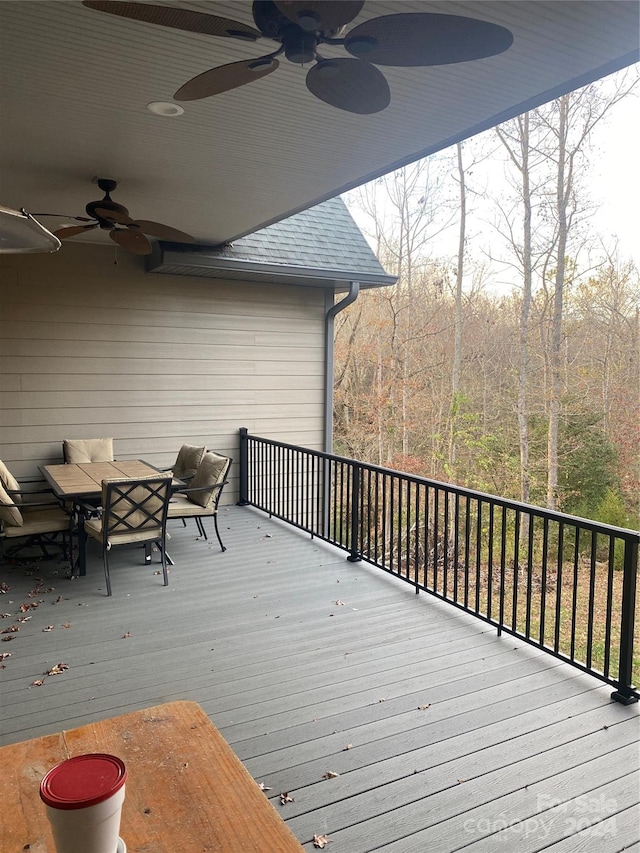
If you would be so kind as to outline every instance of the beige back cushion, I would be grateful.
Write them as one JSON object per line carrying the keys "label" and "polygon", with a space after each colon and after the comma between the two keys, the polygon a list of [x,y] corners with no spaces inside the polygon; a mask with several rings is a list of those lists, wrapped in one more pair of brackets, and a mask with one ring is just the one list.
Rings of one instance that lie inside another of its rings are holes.
{"label": "beige back cushion", "polygon": [[[0,459],[0,484],[7,490],[19,490],[20,487],[17,481],[10,472],[4,463]],[[21,497],[18,493],[11,496],[13,503],[21,503]]]}
{"label": "beige back cushion", "polygon": [[218,483],[223,481],[227,472],[230,461],[227,457],[221,456],[212,452],[206,452],[195,475],[190,484],[191,489],[209,486],[212,488],[196,492],[188,492],[187,496],[190,501],[206,508],[212,501],[214,488]]}
{"label": "beige back cushion", "polygon": [[[158,496],[150,494],[149,489],[139,485],[131,491],[126,497],[122,497],[111,507],[110,516],[108,522],[111,528],[110,534],[130,534],[130,526],[143,530],[156,528],[161,523],[163,502]],[[128,484],[132,478],[111,478],[102,481],[102,506],[106,507],[108,483]],[[138,480],[171,480],[171,473],[154,475],[147,478],[134,478]],[[135,509],[131,512],[132,508],[144,501],[145,511]],[[149,518],[150,514],[156,518]],[[124,519],[120,523],[119,519]]]}
{"label": "beige back cushion", "polygon": [[7,505],[15,503],[11,497],[10,497],[2,483],[0,483],[0,518],[6,526],[21,527],[23,524],[23,518],[20,510],[15,507]]}
{"label": "beige back cushion", "polygon": [[173,473],[178,478],[190,478],[194,477],[206,451],[205,446],[201,447],[185,444],[180,449],[175,465],[173,467]]}
{"label": "beige back cushion", "polygon": [[63,455],[65,463],[71,463],[75,464],[97,462],[110,462],[114,461],[113,450],[113,438],[98,438],[96,439],[72,440],[64,440],[63,445]]}

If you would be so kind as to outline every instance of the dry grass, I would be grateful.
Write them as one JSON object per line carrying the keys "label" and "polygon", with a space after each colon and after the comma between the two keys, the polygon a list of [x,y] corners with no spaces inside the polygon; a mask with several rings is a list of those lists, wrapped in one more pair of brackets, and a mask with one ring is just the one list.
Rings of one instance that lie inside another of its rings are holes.
{"label": "dry grass", "polygon": [[[466,590],[464,568],[458,568],[455,600],[472,610],[499,622],[502,612],[502,624],[532,639],[548,648],[615,679],[618,674],[623,572],[614,570],[609,576],[607,564],[596,563],[593,574],[589,565],[579,565],[577,571],[565,569],[559,587],[556,570],[548,570],[544,582],[541,570],[532,569],[531,574],[523,566],[518,570],[516,597],[514,605],[515,574],[511,566],[501,578],[499,569],[494,568],[491,579],[486,565],[470,569]],[[633,662],[633,684],[640,684],[640,603],[636,602],[635,640]],[[441,569],[436,578],[435,590],[454,601],[454,571],[450,569],[445,580]],[[430,589],[434,588],[433,576],[431,572],[426,580]],[[420,572],[419,582],[424,583],[424,571]]]}

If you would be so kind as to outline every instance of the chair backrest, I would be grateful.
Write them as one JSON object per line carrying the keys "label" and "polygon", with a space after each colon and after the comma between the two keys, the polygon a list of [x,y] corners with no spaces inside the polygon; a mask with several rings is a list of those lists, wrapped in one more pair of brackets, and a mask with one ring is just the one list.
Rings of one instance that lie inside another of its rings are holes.
{"label": "chair backrest", "polygon": [[187,444],[183,444],[179,451],[176,461],[172,469],[174,476],[180,479],[190,479],[194,477],[206,451],[204,446],[200,447]]}
{"label": "chair backrest", "polygon": [[21,527],[23,524],[23,516],[19,509],[13,505],[15,502],[12,496],[8,494],[6,489],[2,482],[0,482],[0,520],[3,525],[14,527]]}
{"label": "chair backrest", "polygon": [[226,480],[227,473],[232,462],[231,458],[209,451],[205,453],[194,478],[189,485],[189,489],[202,489],[198,491],[186,491],[187,498],[192,502],[206,508],[216,505],[220,498],[221,486]]}
{"label": "chair backrest", "polygon": [[63,440],[63,457],[65,463],[73,463],[75,464],[97,462],[110,462],[114,461],[113,448],[113,438],[97,438],[91,439]]}
{"label": "chair backrest", "polygon": [[105,544],[110,540],[119,536],[124,539],[133,534],[148,534],[148,539],[161,538],[165,527],[169,500],[171,494],[172,474],[159,474],[147,477],[107,479],[102,481],[102,504],[103,508],[102,523],[103,540]]}

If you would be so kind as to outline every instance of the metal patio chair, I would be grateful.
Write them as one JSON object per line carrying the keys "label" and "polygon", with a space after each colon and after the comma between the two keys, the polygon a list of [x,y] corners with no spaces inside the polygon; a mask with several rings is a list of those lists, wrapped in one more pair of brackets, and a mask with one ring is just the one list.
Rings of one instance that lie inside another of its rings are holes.
{"label": "metal patio chair", "polygon": [[[54,556],[47,550],[47,546],[61,547],[64,556],[71,558],[72,517],[55,497],[49,487],[38,486],[43,480],[31,479],[21,483],[16,480],[2,461],[0,461],[0,544],[5,557],[17,557],[25,548],[38,547],[41,558]],[[4,540],[9,540],[14,544],[9,548],[4,548]]]}
{"label": "metal patio chair", "polygon": [[166,531],[167,512],[171,491],[172,477],[168,474],[159,474],[148,477],[108,479],[102,481],[102,506],[97,508],[89,506],[83,508],[90,517],[84,521],[84,532],[102,544],[105,576],[108,597],[112,595],[109,568],[109,552],[113,546],[137,543],[155,543],[158,547],[161,558],[164,586],[168,585],[166,542],[168,535]]}
{"label": "metal patio chair", "polygon": [[213,517],[215,531],[222,551],[226,550],[221,538],[217,522],[218,506],[223,488],[228,482],[227,475],[233,459],[210,451],[205,453],[193,479],[187,489],[182,489],[173,495],[170,501],[168,511],[168,518],[185,520],[189,518],[195,519],[200,534],[206,541],[208,537],[203,522],[204,517]]}

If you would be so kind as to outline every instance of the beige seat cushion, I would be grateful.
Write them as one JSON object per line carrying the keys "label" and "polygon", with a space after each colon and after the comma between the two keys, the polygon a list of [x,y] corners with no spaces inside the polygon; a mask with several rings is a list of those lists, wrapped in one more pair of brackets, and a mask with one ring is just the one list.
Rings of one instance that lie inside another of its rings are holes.
{"label": "beige seat cushion", "polygon": [[229,465],[230,460],[226,457],[210,452],[206,452],[195,475],[190,484],[190,489],[197,489],[203,487],[211,487],[208,489],[204,488],[200,491],[186,494],[188,499],[202,507],[206,507],[212,502],[214,486],[223,481]]}
{"label": "beige seat cushion", "polygon": [[[0,485],[3,485],[6,490],[13,491],[19,490],[20,486],[17,480],[13,476],[4,463],[0,459]],[[19,493],[11,496],[13,502],[18,504],[22,502]]]}
{"label": "beige seat cushion", "polygon": [[23,515],[23,524],[19,527],[5,527],[5,533],[8,538],[42,534],[69,530],[70,517],[60,508],[56,506],[44,507],[25,508]]}
{"label": "beige seat cushion", "polygon": [[[109,536],[109,544],[114,545],[141,542],[158,539],[162,539],[162,527],[150,527],[143,530],[132,531],[125,533],[116,533]],[[101,543],[103,539],[102,526],[102,519],[90,519],[85,521],[84,528],[86,533]],[[171,538],[166,533],[166,539]]]}
{"label": "beige seat cushion", "polygon": [[63,440],[63,455],[65,463],[79,464],[83,463],[100,462],[110,462],[114,461],[113,448],[113,438],[98,438],[95,439]]}
{"label": "beige seat cushion", "polygon": [[180,479],[190,479],[194,477],[206,451],[204,446],[201,447],[185,444],[180,449],[176,462],[172,469],[175,476]]}
{"label": "beige seat cushion", "polygon": [[[9,535],[8,531],[12,528],[16,528],[21,529],[23,524],[23,516],[19,509],[15,506],[11,506],[14,502],[12,497],[8,494],[3,484],[0,482],[0,518],[5,526],[5,534]],[[23,535],[21,534],[13,534],[16,535]]]}
{"label": "beige seat cushion", "polygon": [[171,496],[168,511],[168,518],[176,518],[199,517],[213,515],[215,511],[212,504],[206,507],[203,507],[189,499],[187,495],[177,493]]}

